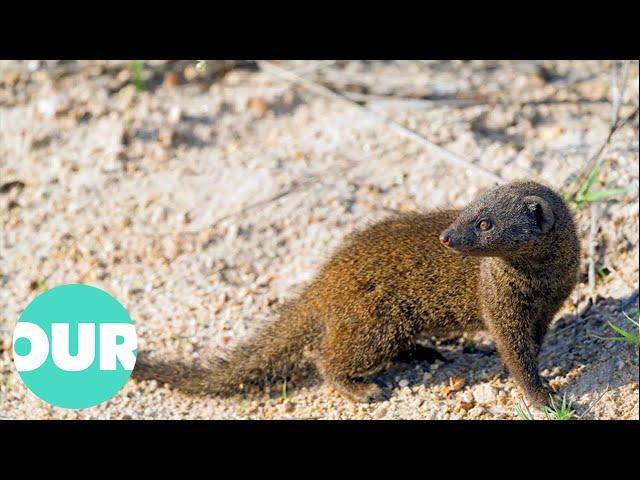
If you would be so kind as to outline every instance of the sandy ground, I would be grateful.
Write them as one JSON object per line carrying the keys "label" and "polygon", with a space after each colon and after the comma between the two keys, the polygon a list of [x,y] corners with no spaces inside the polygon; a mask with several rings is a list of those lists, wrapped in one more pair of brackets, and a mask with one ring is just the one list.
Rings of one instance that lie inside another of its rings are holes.
{"label": "sandy ground", "polygon": [[[402,211],[464,205],[492,183],[474,171],[457,166],[347,105],[318,95],[261,71],[240,68],[224,73],[214,64],[200,77],[190,62],[147,62],[142,74],[148,88],[138,92],[132,83],[130,62],[0,62],[0,418],[124,418],[513,419],[521,393],[502,368],[498,356],[469,348],[469,338],[433,339],[449,363],[402,362],[380,378],[390,392],[390,399],[373,405],[352,405],[324,386],[292,379],[285,402],[278,391],[257,397],[224,399],[191,397],[150,382],[129,381],[113,399],[93,408],[76,411],[51,407],[30,394],[15,372],[11,356],[11,333],[23,308],[44,288],[77,281],[98,286],[122,301],[136,323],[141,347],[171,358],[194,359],[222,353],[266,320],[310,278],[346,234],[368,222]],[[610,62],[287,62],[279,65],[345,91],[368,106],[507,179],[532,178],[559,188],[606,136],[611,115]],[[607,159],[597,188],[627,187],[629,193],[599,204],[597,263],[606,275],[597,279],[595,304],[589,303],[585,239],[581,282],[555,321],[541,352],[541,374],[588,419],[638,419],[638,347],[593,337],[613,334],[606,322],[633,329],[623,313],[638,315],[638,116],[616,132],[604,154]],[[638,62],[633,62],[620,114],[629,115],[638,103]],[[576,215],[584,239],[590,223],[588,207]],[[491,347],[491,339],[479,333],[473,340],[479,347]]]}

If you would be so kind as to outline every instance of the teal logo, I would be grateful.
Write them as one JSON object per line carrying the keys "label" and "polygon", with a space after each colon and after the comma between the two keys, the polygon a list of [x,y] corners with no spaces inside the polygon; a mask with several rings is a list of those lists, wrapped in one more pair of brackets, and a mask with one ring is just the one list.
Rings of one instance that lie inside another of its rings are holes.
{"label": "teal logo", "polygon": [[43,293],[31,301],[20,317],[15,329],[13,339],[13,354],[16,368],[22,380],[32,393],[44,401],[59,407],[76,409],[94,406],[113,397],[127,381],[135,365],[137,350],[137,339],[133,323],[126,309],[114,298],[102,290],[95,287],[78,284],[69,284],[53,288]]}

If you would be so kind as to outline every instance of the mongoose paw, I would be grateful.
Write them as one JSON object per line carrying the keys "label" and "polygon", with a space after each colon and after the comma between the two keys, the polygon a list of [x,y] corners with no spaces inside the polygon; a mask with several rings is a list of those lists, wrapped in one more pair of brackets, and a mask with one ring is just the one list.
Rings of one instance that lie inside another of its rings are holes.
{"label": "mongoose paw", "polygon": [[384,392],[378,385],[373,382],[364,382],[347,380],[345,381],[334,381],[330,384],[336,391],[354,403],[373,403],[384,399]]}
{"label": "mongoose paw", "polygon": [[534,405],[539,408],[543,408],[547,406],[551,406],[554,399],[554,393],[549,389],[545,387],[541,387],[534,391],[528,393],[527,396]]}

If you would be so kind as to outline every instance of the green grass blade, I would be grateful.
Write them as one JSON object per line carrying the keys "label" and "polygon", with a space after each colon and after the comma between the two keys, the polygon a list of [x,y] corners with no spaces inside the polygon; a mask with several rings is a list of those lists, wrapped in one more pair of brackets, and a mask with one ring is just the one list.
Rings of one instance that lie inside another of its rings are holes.
{"label": "green grass blade", "polygon": [[590,173],[585,182],[581,187],[576,195],[576,200],[579,202],[583,201],[584,196],[588,193],[597,179],[600,171],[600,165],[596,164]]}
{"label": "green grass blade", "polygon": [[515,412],[516,410],[516,415],[522,420],[533,420],[533,418],[526,412],[524,410],[522,406],[519,402],[514,403]]}
{"label": "green grass blade", "polygon": [[628,341],[632,343],[639,344],[640,344],[640,336],[632,334],[631,332],[626,331],[623,329],[617,326],[610,321],[608,321],[609,326],[617,333],[623,337]]}
{"label": "green grass blade", "polygon": [[144,82],[142,78],[143,63],[139,59],[132,62],[131,66],[133,81],[137,91],[145,91],[145,86]]}
{"label": "green grass blade", "polygon": [[614,197],[618,196],[623,195],[627,192],[627,188],[621,187],[600,191],[594,192],[588,192],[581,196],[581,200],[585,202],[597,202],[605,200]]}

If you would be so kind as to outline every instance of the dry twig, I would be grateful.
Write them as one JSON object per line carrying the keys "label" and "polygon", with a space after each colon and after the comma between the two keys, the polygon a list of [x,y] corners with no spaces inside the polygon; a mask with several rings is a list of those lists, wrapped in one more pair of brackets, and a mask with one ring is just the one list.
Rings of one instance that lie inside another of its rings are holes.
{"label": "dry twig", "polygon": [[614,133],[621,127],[633,119],[638,113],[639,108],[637,105],[632,113],[622,120],[619,115],[622,101],[626,87],[630,61],[626,61],[622,80],[621,84],[618,84],[616,63],[614,61],[614,67],[612,73],[612,116],[608,133],[601,145],[596,151],[580,169],[577,174],[572,174],[565,180],[564,184],[565,190],[569,190],[570,196],[574,197],[591,172],[596,168],[601,167],[604,161],[602,155],[609,143]]}
{"label": "dry twig", "polygon": [[599,205],[595,203],[591,203],[590,208],[590,225],[588,249],[588,279],[589,293],[592,303],[595,303],[595,284],[596,280],[595,263],[595,256],[597,245],[597,238],[599,210]]}
{"label": "dry twig", "polygon": [[587,409],[578,417],[578,419],[582,419],[593,407],[599,403],[602,399],[609,391],[609,385],[607,385],[607,386],[603,392],[595,401],[591,403]]}
{"label": "dry twig", "polygon": [[257,61],[262,70],[275,76],[300,85],[321,96],[345,103],[358,110],[379,121],[400,135],[416,142],[429,150],[434,151],[444,159],[462,167],[473,170],[495,182],[500,184],[504,183],[504,179],[492,172],[443,147],[432,142],[416,132],[407,128],[387,117],[385,117],[347,97],[313,81],[301,77],[287,70],[265,61]]}

